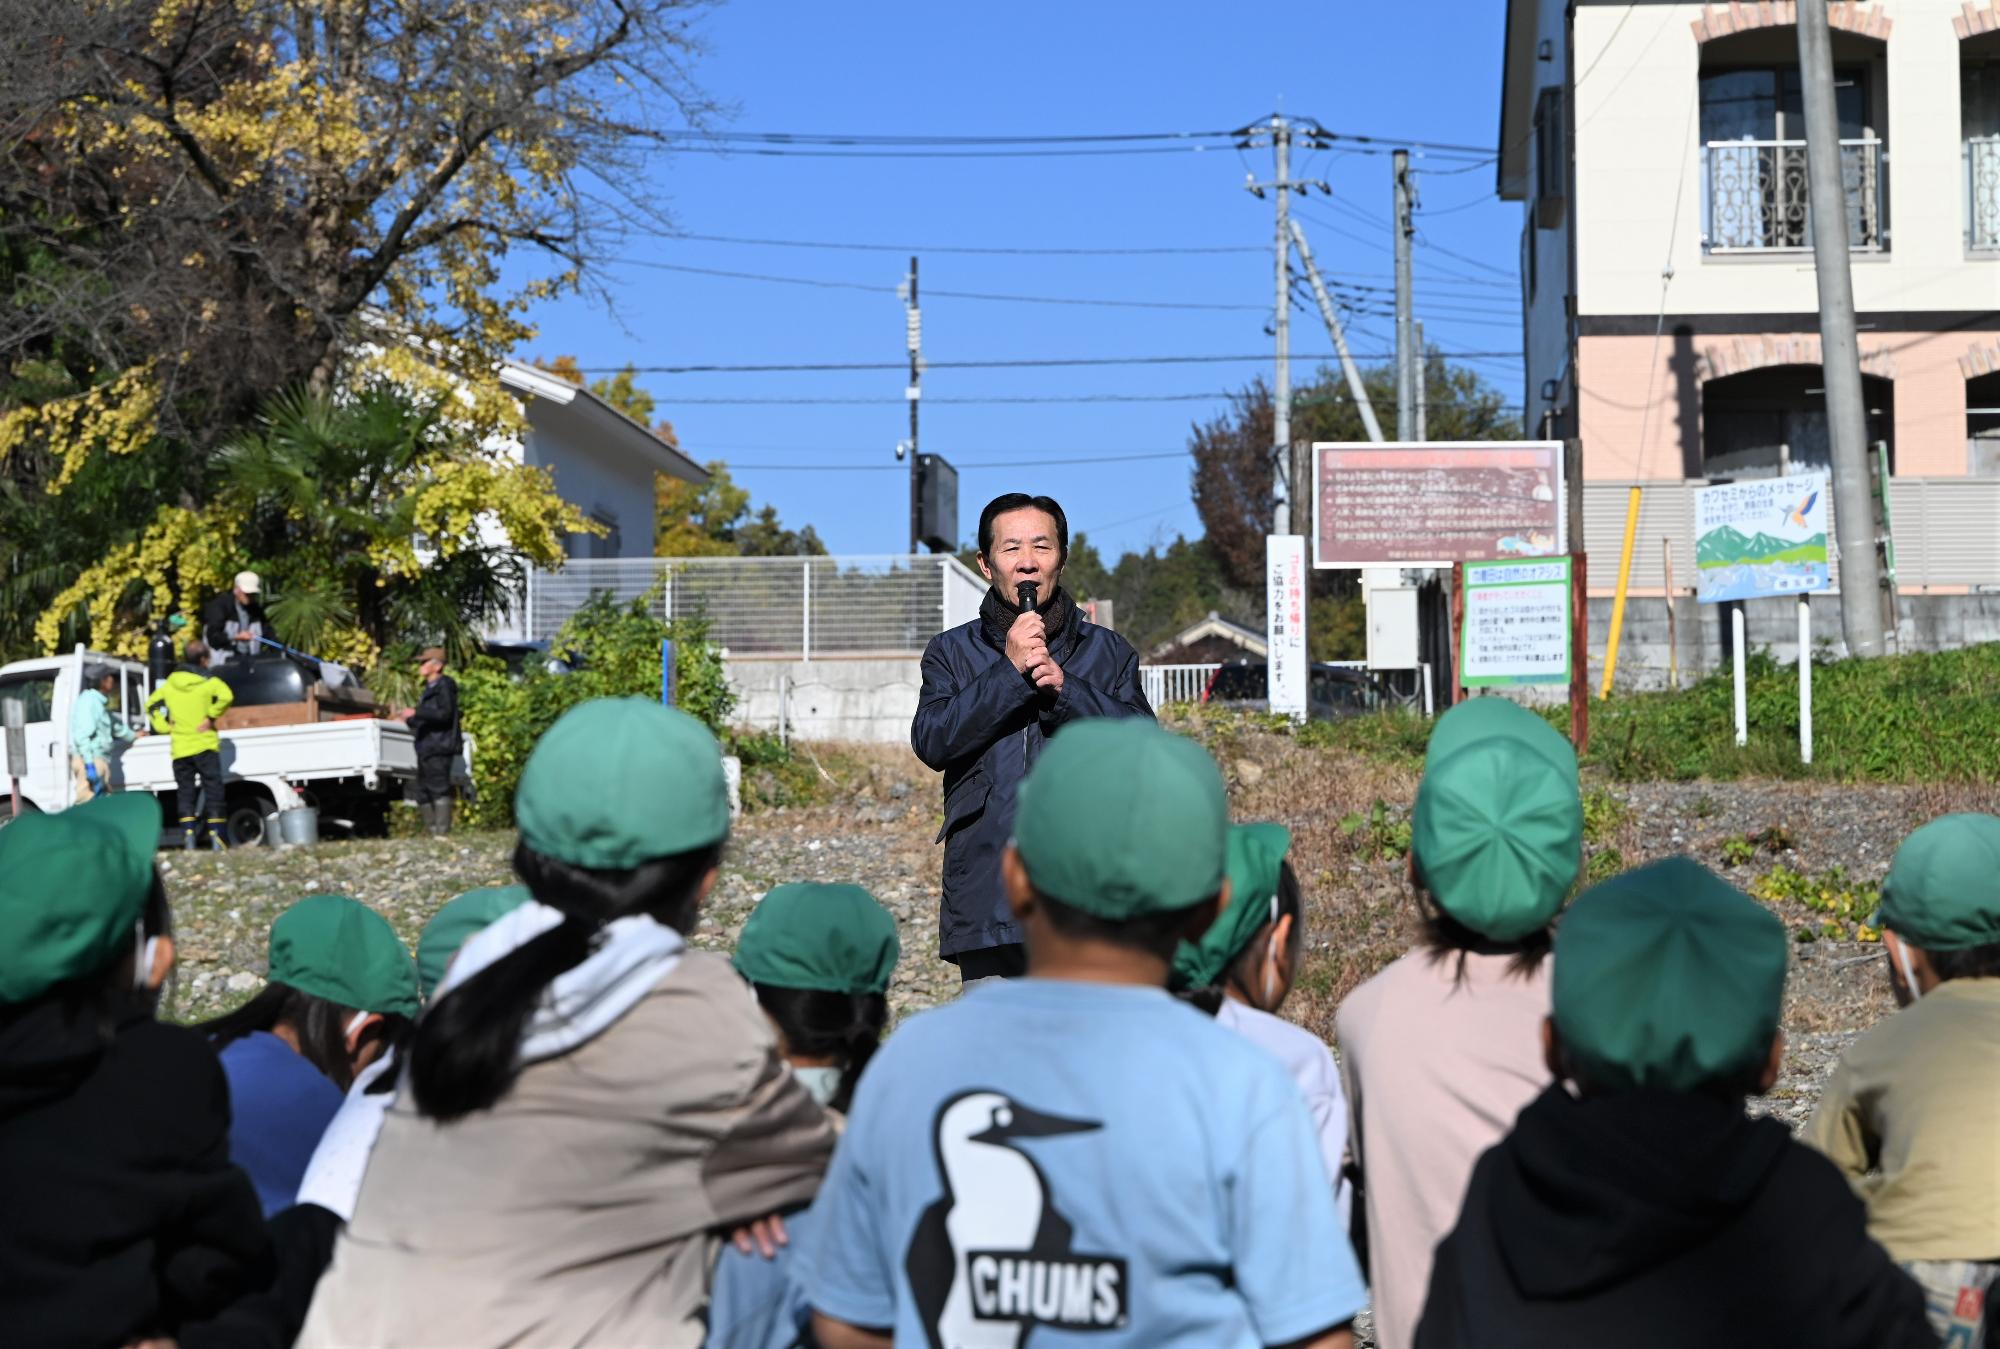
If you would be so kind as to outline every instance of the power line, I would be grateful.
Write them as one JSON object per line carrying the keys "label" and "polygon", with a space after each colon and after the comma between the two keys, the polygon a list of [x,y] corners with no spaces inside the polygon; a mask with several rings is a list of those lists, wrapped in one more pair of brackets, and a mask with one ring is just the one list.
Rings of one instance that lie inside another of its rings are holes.
{"label": "power line", "polygon": [[[1268,361],[1268,352],[1242,355],[1190,355],[925,361],[926,370],[1075,367],[1251,362]],[[868,372],[907,369],[903,362],[799,362],[740,364],[577,366],[577,372],[587,374],[656,374]],[[1434,353],[1446,359],[1519,355],[1515,353],[1441,351]],[[1385,361],[1392,358],[1389,353],[1369,352],[1354,354],[1357,360]]]}
{"label": "power line", "polygon": [[871,252],[993,256],[1150,256],[1261,253],[1265,249],[1254,245],[1216,245],[1129,247],[1008,247],[920,244],[901,244],[775,239],[703,234],[679,234],[672,237],[681,240],[751,246]]}
{"label": "power line", "polygon": [[[1189,457],[1192,451],[1182,451],[1115,456],[1087,456],[1053,459],[970,461],[954,463],[953,467],[960,470],[977,469],[1006,469],[1128,462],[1143,460],[1180,459]],[[742,470],[804,472],[907,472],[906,467],[896,464],[764,464],[737,462],[731,466]]]}
{"label": "power line", "polygon": [[[926,290],[928,297],[1024,303],[1161,310],[1240,311],[1264,312],[1268,306],[1248,304],[1126,300],[1091,297],[1060,297],[944,290]],[[618,257],[609,261],[622,265],[731,279],[887,294],[895,294],[894,287],[876,284],[736,271]]]}
{"label": "power line", "polygon": [[[936,397],[923,399],[925,403],[972,405],[1208,401],[1236,396],[1235,391],[1194,393]],[[670,400],[677,405],[864,405],[903,404],[908,400],[901,396],[868,397],[747,397],[675,396]]]}

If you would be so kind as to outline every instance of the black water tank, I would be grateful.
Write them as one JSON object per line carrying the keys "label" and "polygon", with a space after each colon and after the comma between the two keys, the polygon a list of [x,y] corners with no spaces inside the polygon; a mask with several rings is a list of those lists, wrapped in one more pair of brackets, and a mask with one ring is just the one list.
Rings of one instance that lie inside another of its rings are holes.
{"label": "black water tank", "polygon": [[306,702],[308,688],[317,678],[316,672],[308,672],[300,663],[281,655],[259,657],[253,666],[233,661],[210,671],[232,689],[234,696],[233,706],[239,707],[289,704]]}

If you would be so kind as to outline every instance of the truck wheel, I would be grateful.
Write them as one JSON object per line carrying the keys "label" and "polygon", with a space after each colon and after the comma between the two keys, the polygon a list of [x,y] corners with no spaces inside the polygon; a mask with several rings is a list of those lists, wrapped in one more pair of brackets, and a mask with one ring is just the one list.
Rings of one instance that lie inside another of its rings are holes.
{"label": "truck wheel", "polygon": [[256,802],[244,802],[236,805],[229,810],[224,829],[225,842],[231,847],[253,846],[262,842],[265,834],[264,812]]}

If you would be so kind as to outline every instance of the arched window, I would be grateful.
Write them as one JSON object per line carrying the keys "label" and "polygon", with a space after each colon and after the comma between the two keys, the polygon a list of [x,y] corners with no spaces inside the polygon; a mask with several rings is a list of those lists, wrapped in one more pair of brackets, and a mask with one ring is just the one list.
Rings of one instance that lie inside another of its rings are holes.
{"label": "arched window", "polygon": [[[1831,449],[1822,370],[1817,364],[1768,367],[1708,380],[1702,387],[1702,475],[1713,478],[1748,478],[1777,476],[1784,472],[1823,471],[1831,467]],[[1893,471],[1893,381],[1865,374],[1862,379],[1870,445],[1887,442]]]}

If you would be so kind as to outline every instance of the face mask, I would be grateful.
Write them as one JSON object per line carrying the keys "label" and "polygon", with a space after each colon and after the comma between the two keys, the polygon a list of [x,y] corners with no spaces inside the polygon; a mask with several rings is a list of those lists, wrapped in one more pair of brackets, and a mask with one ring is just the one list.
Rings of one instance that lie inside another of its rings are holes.
{"label": "face mask", "polygon": [[355,1013],[344,1028],[343,1037],[351,1052],[353,1048],[353,1041],[357,1032],[374,1013],[361,1011]]}
{"label": "face mask", "polygon": [[[1279,1000],[1278,952],[1274,941],[1267,943],[1262,1007],[1264,1011],[1275,1013]],[[1275,940],[1275,928],[1279,915],[1279,902],[1275,894],[1270,901],[1270,923],[1273,928],[1273,937]]]}
{"label": "face mask", "polygon": [[134,934],[135,962],[132,987],[134,991],[144,993],[150,991],[150,976],[159,952],[160,937],[145,937],[142,922],[135,923]]}
{"label": "face mask", "polygon": [[1922,998],[1922,992],[1915,973],[1907,944],[1899,940],[1895,943],[1894,952],[1897,963],[1913,1004]]}
{"label": "face mask", "polygon": [[843,1069],[833,1066],[793,1066],[792,1072],[816,1102],[823,1107],[828,1106],[837,1094],[843,1079]]}

